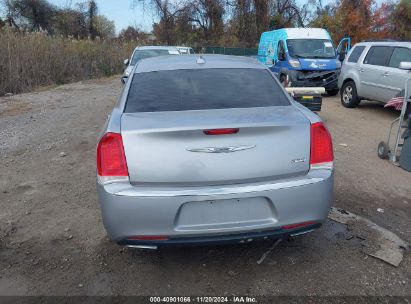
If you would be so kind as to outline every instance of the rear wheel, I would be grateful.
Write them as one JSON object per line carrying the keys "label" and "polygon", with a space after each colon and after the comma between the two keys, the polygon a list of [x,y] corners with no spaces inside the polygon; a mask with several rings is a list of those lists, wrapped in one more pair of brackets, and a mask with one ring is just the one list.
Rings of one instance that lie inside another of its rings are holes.
{"label": "rear wheel", "polygon": [[389,146],[383,141],[381,141],[378,146],[378,154],[379,158],[384,159],[388,159],[389,155]]}
{"label": "rear wheel", "polygon": [[348,108],[352,108],[357,107],[361,100],[357,94],[357,92],[355,84],[353,81],[347,81],[343,86],[341,90],[341,102],[344,107]]}
{"label": "rear wheel", "polygon": [[336,96],[338,94],[339,90],[338,89],[334,89],[332,90],[328,90],[326,91],[329,96]]}

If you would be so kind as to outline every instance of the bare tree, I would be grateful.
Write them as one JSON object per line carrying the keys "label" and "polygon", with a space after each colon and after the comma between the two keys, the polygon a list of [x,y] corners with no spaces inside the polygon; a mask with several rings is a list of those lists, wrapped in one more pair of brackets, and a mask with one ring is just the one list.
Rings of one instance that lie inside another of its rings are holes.
{"label": "bare tree", "polygon": [[88,13],[87,11],[88,19],[88,26],[89,34],[92,40],[93,40],[96,38],[97,34],[97,32],[95,24],[95,17],[96,19],[98,9],[97,6],[96,2],[94,0],[90,0],[88,4]]}
{"label": "bare tree", "polygon": [[53,25],[56,33],[63,35],[65,37],[72,36],[78,38],[86,38],[88,35],[88,30],[86,14],[80,6],[78,9],[67,8],[61,9],[55,17],[53,21]]}
{"label": "bare tree", "polygon": [[159,23],[154,23],[153,28],[158,40],[163,43],[170,45],[174,44],[177,38],[172,34],[175,30],[176,20],[178,16],[185,13],[189,8],[191,6],[184,1],[157,0],[156,0],[151,0],[158,15],[159,15],[160,19]]}
{"label": "bare tree", "polygon": [[56,7],[52,5],[46,0],[4,0],[4,4],[6,11],[7,19],[10,25],[18,28],[22,28],[27,29],[31,31],[38,31],[43,30],[52,31],[51,20],[57,11]]}
{"label": "bare tree", "polygon": [[240,46],[246,47],[250,47],[256,45],[256,35],[257,37],[256,31],[255,14],[253,5],[252,0],[235,0],[234,14],[233,18],[236,20],[232,23],[235,28],[236,36],[238,37]]}
{"label": "bare tree", "polygon": [[224,29],[224,25],[223,16],[225,11],[224,4],[222,0],[197,0],[192,4],[191,11],[191,16],[188,20],[199,26],[202,31],[203,35],[203,39],[208,42],[215,43],[220,39],[223,33]]}
{"label": "bare tree", "polygon": [[270,25],[270,29],[280,28],[285,27],[294,27],[292,26],[304,27],[308,12],[306,4],[301,7],[297,5],[295,0],[272,0],[271,8]]}
{"label": "bare tree", "polygon": [[256,19],[257,35],[260,36],[262,32],[268,30],[269,22],[269,4],[270,0],[254,0],[254,4],[255,10]]}

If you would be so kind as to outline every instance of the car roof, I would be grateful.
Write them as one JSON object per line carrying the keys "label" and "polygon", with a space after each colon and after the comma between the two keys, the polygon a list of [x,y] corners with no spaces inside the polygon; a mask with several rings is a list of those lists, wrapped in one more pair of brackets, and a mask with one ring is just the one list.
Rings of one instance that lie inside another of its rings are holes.
{"label": "car roof", "polygon": [[363,41],[355,44],[355,45],[364,46],[369,46],[367,45],[376,46],[406,46],[411,47],[411,41],[380,41],[377,40],[373,41]]}
{"label": "car roof", "polygon": [[178,49],[174,46],[139,46],[135,48],[137,49],[135,50],[167,50],[178,51]]}
{"label": "car roof", "polygon": [[330,36],[326,29],[319,28],[282,28],[262,33],[262,37],[267,37],[264,39],[272,39],[272,37],[277,38],[274,40],[295,39],[330,39]]}
{"label": "car roof", "polygon": [[[135,73],[140,73],[165,70],[197,69],[227,68],[238,68],[261,69],[266,69],[265,65],[252,58],[249,58],[240,56],[218,55],[200,55],[173,56],[161,56],[144,59],[139,62],[135,70]],[[205,63],[198,63],[202,61]]]}

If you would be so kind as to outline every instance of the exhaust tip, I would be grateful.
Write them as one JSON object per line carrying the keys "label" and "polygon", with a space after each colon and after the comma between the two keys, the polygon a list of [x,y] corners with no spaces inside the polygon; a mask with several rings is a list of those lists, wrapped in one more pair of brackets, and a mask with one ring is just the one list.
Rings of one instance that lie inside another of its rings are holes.
{"label": "exhaust tip", "polygon": [[125,245],[125,247],[130,248],[138,249],[151,250],[157,250],[158,248],[158,246],[148,245]]}
{"label": "exhaust tip", "polygon": [[308,230],[296,233],[290,235],[290,237],[293,237],[302,235],[310,233],[314,231],[315,231],[315,229],[311,229],[309,230]]}

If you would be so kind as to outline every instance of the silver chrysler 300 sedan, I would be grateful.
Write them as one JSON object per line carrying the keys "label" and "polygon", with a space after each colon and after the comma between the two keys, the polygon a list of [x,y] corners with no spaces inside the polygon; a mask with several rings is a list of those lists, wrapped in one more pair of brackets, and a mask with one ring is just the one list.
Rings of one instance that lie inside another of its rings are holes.
{"label": "silver chrysler 300 sedan", "polygon": [[239,243],[304,234],[320,226],[327,216],[333,193],[333,152],[330,134],[319,117],[290,98],[270,71],[263,65],[252,59],[219,55],[163,56],[140,61],[124,88],[122,95],[106,123],[97,147],[97,184],[104,225],[113,241],[130,247],[155,249],[160,246],[225,243],[232,242]]}

